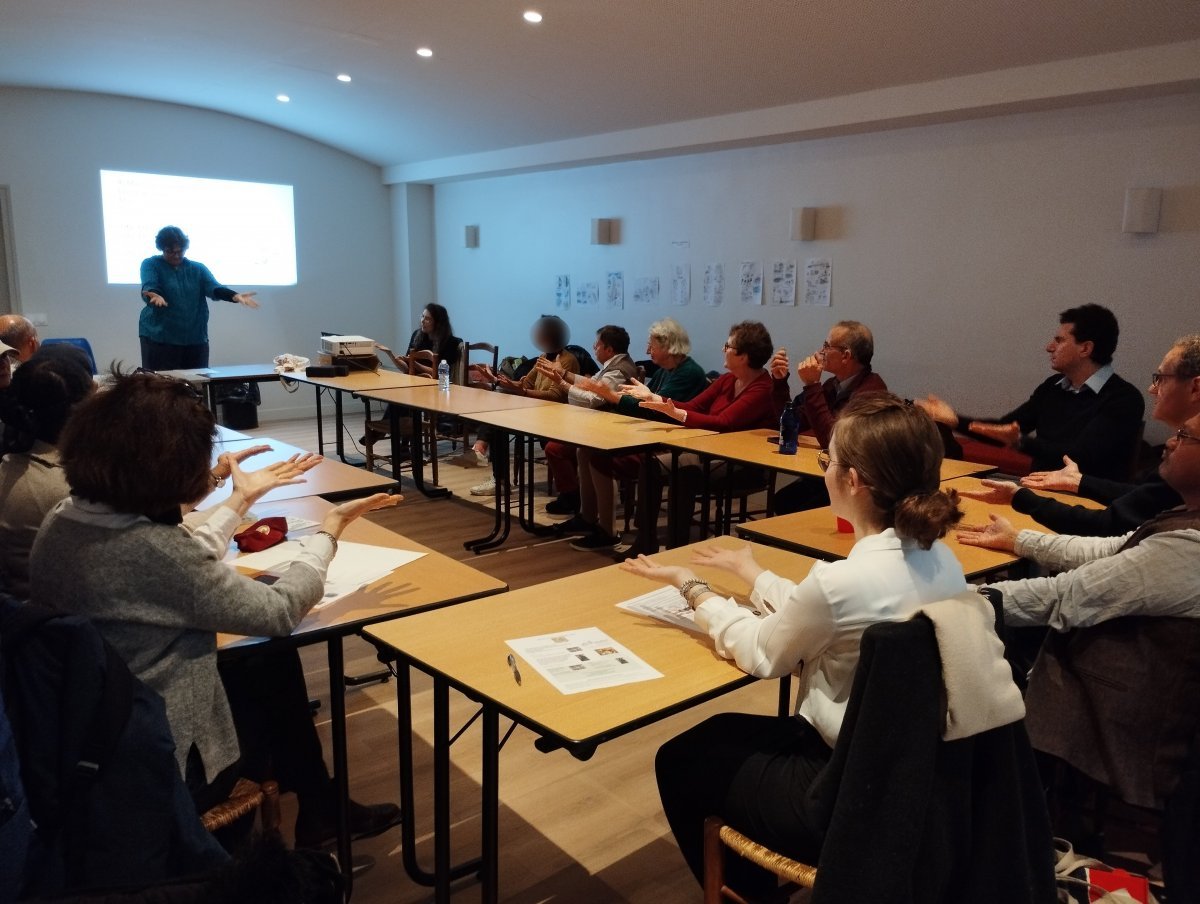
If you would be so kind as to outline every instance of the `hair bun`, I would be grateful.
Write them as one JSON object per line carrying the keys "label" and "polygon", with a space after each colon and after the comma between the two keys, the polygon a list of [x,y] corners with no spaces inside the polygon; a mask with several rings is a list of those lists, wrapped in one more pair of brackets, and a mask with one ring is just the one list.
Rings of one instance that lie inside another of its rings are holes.
{"label": "hair bun", "polygon": [[894,510],[894,526],[898,535],[917,540],[922,549],[929,549],[935,540],[941,539],[963,516],[957,492],[952,489],[947,491],[937,490],[909,495],[898,502]]}

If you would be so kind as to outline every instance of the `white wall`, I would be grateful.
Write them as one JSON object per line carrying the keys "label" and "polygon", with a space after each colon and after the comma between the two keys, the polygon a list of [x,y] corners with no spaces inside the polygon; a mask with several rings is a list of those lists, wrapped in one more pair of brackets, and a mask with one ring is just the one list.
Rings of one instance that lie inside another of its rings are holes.
{"label": "white wall", "polygon": [[[380,169],[344,153],[284,131],[231,116],[180,106],[82,93],[0,88],[0,185],[11,186],[13,227],[22,309],[27,313],[44,312],[50,319],[43,336],[88,336],[101,362],[121,359],[134,365],[139,361],[137,320],[141,307],[137,287],[106,284],[99,178],[101,168],[294,184],[299,280],[296,286],[261,288],[262,307],[257,312],[221,302],[211,305],[212,364],[259,363],[285,351],[312,356],[322,328],[390,338],[395,321],[391,214],[388,189],[381,183]],[[311,407],[312,393],[285,394],[278,386],[264,385],[263,418],[286,415]],[[146,236],[146,255],[154,254],[153,235]],[[230,217],[253,216],[251,211],[230,211]]]}
{"label": "white wall", "polygon": [[[457,333],[471,340],[499,341],[503,354],[529,351],[528,327],[538,313],[553,312],[555,275],[603,284],[607,270],[623,270],[626,290],[624,312],[572,308],[566,315],[577,341],[588,346],[594,329],[610,320],[625,324],[640,347],[649,322],[672,314],[691,330],[696,358],[707,368],[718,367],[725,329],[740,318],[762,319],[794,356],[816,347],[835,319],[860,318],[874,329],[877,342],[876,368],[896,391],[909,396],[935,390],[974,414],[998,413],[1022,399],[1047,372],[1043,346],[1055,328],[1058,310],[1092,300],[1115,310],[1124,329],[1116,364],[1121,373],[1143,386],[1173,337],[1200,325],[1200,96],[1187,95],[770,146],[435,185],[436,277],[438,300],[450,308]],[[738,261],[822,257],[833,261],[833,308],[743,308],[736,299]],[[1123,235],[1120,228],[1124,189],[1145,184],[1165,188],[1162,231],[1154,237]],[[789,213],[794,206],[821,206],[818,242],[794,243],[789,240]],[[713,260],[726,265],[726,304],[706,309],[700,296],[704,265]],[[678,259],[691,264],[692,300],[688,308],[671,307],[669,268]],[[592,217],[621,218],[621,244],[610,248],[589,244]],[[658,275],[664,292],[657,306],[638,309],[631,302],[637,276]],[[465,224],[481,225],[480,249],[463,248]]]}

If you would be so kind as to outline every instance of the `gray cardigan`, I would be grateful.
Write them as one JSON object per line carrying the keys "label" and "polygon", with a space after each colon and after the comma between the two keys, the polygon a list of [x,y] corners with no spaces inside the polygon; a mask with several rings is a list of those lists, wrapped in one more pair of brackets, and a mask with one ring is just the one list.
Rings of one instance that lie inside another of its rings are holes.
{"label": "gray cardigan", "polygon": [[38,441],[28,453],[9,453],[0,462],[0,565],[9,594],[22,601],[29,598],[29,556],[37,533],[48,512],[69,495],[69,488],[56,448]]}
{"label": "gray cardigan", "polygon": [[71,497],[54,509],[38,534],[31,556],[31,599],[39,604],[89,617],[138,677],[163,697],[176,746],[176,759],[183,775],[191,746],[197,746],[209,782],[238,758],[239,750],[231,713],[217,670],[216,633],[223,632],[260,636],[286,636],[322,597],[326,569],[334,550],[325,534],[306,538],[300,557],[270,586],[242,575],[214,555],[213,545],[225,548],[240,519],[230,508],[217,508],[205,526],[219,539],[216,544],[201,543],[184,527],[159,524]]}

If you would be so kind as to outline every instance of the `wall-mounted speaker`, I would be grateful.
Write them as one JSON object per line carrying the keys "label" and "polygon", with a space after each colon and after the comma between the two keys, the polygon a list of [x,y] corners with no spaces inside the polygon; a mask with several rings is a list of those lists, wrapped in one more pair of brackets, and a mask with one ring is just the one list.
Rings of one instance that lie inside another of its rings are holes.
{"label": "wall-mounted speaker", "polygon": [[1158,232],[1161,210],[1162,190],[1158,188],[1131,188],[1126,190],[1122,224],[1122,232],[1134,234],[1153,234]]}
{"label": "wall-mounted speaker", "polygon": [[619,243],[619,221],[612,218],[592,218],[591,243],[598,245],[607,245]]}
{"label": "wall-mounted speaker", "polygon": [[790,237],[792,241],[815,241],[816,235],[817,207],[803,207],[801,208],[793,208],[791,214],[791,222]]}

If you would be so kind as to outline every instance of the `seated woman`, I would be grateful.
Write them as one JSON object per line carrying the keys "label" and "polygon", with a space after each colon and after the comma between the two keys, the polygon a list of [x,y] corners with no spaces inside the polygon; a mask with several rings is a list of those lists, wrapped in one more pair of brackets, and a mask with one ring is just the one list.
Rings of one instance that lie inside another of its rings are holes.
{"label": "seated woman", "polygon": [[[730,713],[712,717],[661,747],[655,771],[666,816],[684,857],[699,881],[703,876],[702,829],[705,818],[714,814],[778,853],[816,863],[823,827],[811,823],[806,790],[830,757],[840,729],[858,660],[861,635],[871,623],[908,618],[920,607],[962,593],[967,586],[960,564],[940,538],[962,517],[954,494],[940,490],[941,443],[935,423],[922,411],[888,394],[853,399],[838,419],[823,466],[834,513],[853,524],[857,541],[846,560],[816,563],[800,583],[759,568],[749,549],[697,551],[695,562],[729,571],[752,585],[751,610],[713,592],[689,568],[661,566],[644,556],[624,564],[627,571],[674,585],[696,612],[696,624],[713,639],[717,652],[757,678],[779,677],[801,668],[796,717],[790,718]],[[762,894],[774,884],[773,876],[734,858],[732,886]]]}
{"label": "seated woman", "polygon": [[[573,549],[584,551],[616,547],[621,542],[615,531],[614,481],[634,477],[640,472],[642,456],[638,454],[609,455],[579,446],[578,462],[580,505],[579,513],[556,527],[557,533],[582,535],[570,543]],[[702,367],[690,357],[691,345],[687,331],[673,318],[665,318],[650,325],[646,352],[657,369],[647,384],[647,390],[661,397],[682,403],[691,400],[709,385]],[[577,378],[574,387],[594,394],[616,408],[621,415],[660,418],[657,413],[641,407],[633,395],[622,393],[601,381]]]}
{"label": "seated woman", "polygon": [[92,393],[95,386],[88,357],[79,349],[68,345],[49,345],[42,348],[14,374],[7,407],[0,414],[4,420],[3,459],[0,464],[0,568],[10,593],[19,600],[29,598],[29,558],[36,534],[49,511],[70,494],[56,446],[61,432],[73,407]]}
{"label": "seated woman", "polygon": [[[640,407],[687,426],[722,432],[728,432],[776,426],[778,416],[773,397],[773,379],[765,367],[773,352],[772,338],[763,323],[744,320],[732,326],[724,347],[725,373],[689,402],[678,402],[653,392],[637,381],[622,389],[638,400]],[[700,456],[690,453],[678,455],[670,501],[671,546],[688,543],[696,495],[703,489],[704,473]],[[728,476],[728,468],[722,461],[710,465],[709,476],[714,485],[723,485]],[[748,484],[760,479],[760,474],[752,469],[742,469],[738,475]],[[659,457],[664,479],[670,474],[672,456],[668,454]]]}
{"label": "seated woman", "polygon": [[[252,725],[236,721],[218,670],[216,634],[220,632],[258,636],[286,636],[323,596],[325,575],[343,529],[363,513],[399,503],[399,498],[380,494],[331,509],[319,532],[304,539],[297,557],[271,586],[244,576],[221,560],[232,536],[251,505],[273,488],[294,483],[311,462],[286,461],[249,474],[227,459],[235,485],[230,498],[212,512],[195,536],[182,525],[183,515],[212,491],[213,416],[191,384],[151,374],[115,375],[111,386],[77,405],[60,439],[61,460],[72,494],[50,513],[35,541],[29,565],[32,601],[90,618],[140,679],[162,696],[176,745],[177,762],[200,813],[226,798],[239,775],[239,753],[256,766],[270,767],[283,790],[296,791],[301,805],[296,830],[297,844],[319,844],[331,836],[337,801],[308,707],[308,695],[295,648],[259,650],[241,659],[260,666],[235,689],[241,699],[259,700]],[[399,813],[394,804],[368,807],[351,803],[351,828],[360,835],[387,827]],[[239,749],[239,738],[259,738],[270,728],[269,750]]]}
{"label": "seated woman", "polygon": [[[462,340],[454,335],[448,311],[444,306],[430,302],[422,311],[418,329],[411,335],[405,357],[399,357],[388,347],[377,343],[375,347],[388,355],[397,369],[404,373],[409,372],[408,355],[415,351],[431,351],[435,353],[439,361],[446,360],[453,374],[458,364],[461,351]],[[378,421],[368,421],[366,429],[373,442],[378,442],[388,435],[389,415]],[[426,366],[418,362],[414,374],[436,378],[437,364]],[[365,445],[368,439],[365,435],[361,441]]]}
{"label": "seated woman", "polygon": [[[559,375],[580,373],[580,365],[576,357],[566,347],[570,340],[570,330],[565,321],[555,315],[542,315],[532,327],[532,340],[540,355],[534,367],[519,381],[485,368],[482,373],[483,378],[501,392],[558,402],[566,402],[570,385]],[[487,481],[471,488],[470,495],[485,496],[495,494],[497,478],[503,476],[507,479],[507,434],[487,428],[481,431],[472,451],[480,462],[485,461],[490,448],[501,440],[505,454],[492,456],[493,477]],[[539,367],[543,362],[556,365],[556,368]]]}

